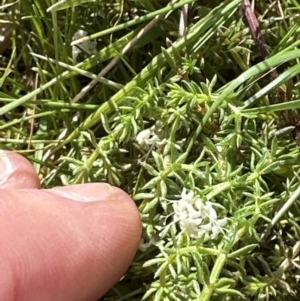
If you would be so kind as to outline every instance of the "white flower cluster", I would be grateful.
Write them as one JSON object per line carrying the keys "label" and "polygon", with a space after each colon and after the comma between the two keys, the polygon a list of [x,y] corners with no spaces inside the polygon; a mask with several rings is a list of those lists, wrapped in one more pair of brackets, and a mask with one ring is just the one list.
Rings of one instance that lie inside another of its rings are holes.
{"label": "white flower cluster", "polygon": [[[77,60],[78,55],[82,52],[82,50],[89,54],[93,54],[97,53],[97,49],[96,48],[97,44],[96,41],[86,41],[84,42],[79,44],[77,48],[77,45],[72,46],[72,56],[74,60]],[[87,36],[87,32],[83,30],[79,30],[74,34],[73,39],[74,40],[76,40],[81,38]]]}
{"label": "white flower cluster", "polygon": [[205,203],[199,198],[195,198],[193,193],[191,190],[188,194],[186,188],[184,188],[181,194],[181,199],[178,201],[174,201],[173,208],[175,213],[174,218],[177,223],[178,221],[182,230],[186,231],[189,236],[194,238],[198,238],[204,235],[209,235],[211,239],[216,238],[226,224],[227,222],[227,218],[219,219],[217,218],[217,214],[210,201],[208,201]]}
{"label": "white flower cluster", "polygon": [[166,143],[166,139],[161,140],[157,134],[154,132],[155,128],[153,125],[152,127],[141,131],[141,132],[137,134],[136,138],[137,142],[141,145],[149,145],[161,146],[165,144]]}

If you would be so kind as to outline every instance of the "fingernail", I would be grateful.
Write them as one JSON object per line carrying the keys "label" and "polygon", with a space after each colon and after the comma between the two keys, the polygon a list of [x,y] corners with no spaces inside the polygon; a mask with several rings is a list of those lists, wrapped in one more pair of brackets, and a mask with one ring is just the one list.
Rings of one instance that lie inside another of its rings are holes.
{"label": "fingernail", "polygon": [[8,151],[0,150],[0,187],[3,188],[24,189],[29,188],[27,189],[34,188],[40,188],[40,181],[38,176],[34,168],[29,161],[17,153],[12,151]]}
{"label": "fingernail", "polygon": [[5,151],[1,150],[0,151],[0,168],[2,172],[1,171],[0,182],[0,186],[4,185],[8,180],[10,176],[14,171],[13,165],[12,164]]}
{"label": "fingernail", "polygon": [[90,183],[86,184],[80,184],[63,187],[58,187],[51,189],[51,193],[53,193],[75,201],[85,202],[102,201],[107,201],[111,200],[116,199],[116,191],[113,186],[103,183]]}

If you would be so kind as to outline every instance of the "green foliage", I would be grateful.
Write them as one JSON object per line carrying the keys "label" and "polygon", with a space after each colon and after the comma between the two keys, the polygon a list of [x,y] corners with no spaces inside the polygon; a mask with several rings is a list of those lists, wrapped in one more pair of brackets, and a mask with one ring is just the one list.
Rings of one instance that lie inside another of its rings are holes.
{"label": "green foliage", "polygon": [[[296,300],[300,292],[299,273],[299,173],[300,151],[293,133],[295,126],[284,128],[280,113],[285,110],[300,108],[299,87],[299,17],[295,7],[300,5],[295,1],[274,2],[271,10],[264,1],[256,1],[256,8],[261,28],[272,53],[268,59],[263,61],[240,11],[241,0],[213,1],[176,1],[171,5],[166,1],[44,1],[25,1],[12,2],[1,17],[10,22],[11,43],[1,44],[0,137],[1,148],[17,150],[32,161],[41,176],[44,187],[101,181],[119,186],[131,194],[140,210],[143,222],[144,252],[139,251],[127,274],[102,300],[223,300]],[[173,203],[179,200],[184,187],[205,202],[211,201],[219,217],[228,217],[228,222],[221,233],[213,240],[204,235],[198,238],[190,237],[174,219]],[[269,98],[270,92],[293,78],[294,84],[292,102],[273,104]],[[72,56],[72,47],[89,40],[97,41],[97,52],[92,55],[83,50],[75,60]],[[182,39],[179,34],[180,21],[187,6],[188,11]],[[267,75],[271,68],[278,68],[280,76],[269,82]],[[73,36],[80,28],[88,34],[75,42]]]}

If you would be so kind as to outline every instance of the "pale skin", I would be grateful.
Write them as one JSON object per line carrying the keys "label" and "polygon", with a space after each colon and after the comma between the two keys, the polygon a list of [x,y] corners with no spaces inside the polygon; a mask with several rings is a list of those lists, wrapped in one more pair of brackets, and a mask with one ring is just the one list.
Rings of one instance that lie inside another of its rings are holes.
{"label": "pale skin", "polygon": [[124,192],[107,184],[98,183],[77,185],[52,189],[40,189],[40,181],[31,164],[25,159],[16,153],[4,151],[0,151],[0,280],[0,300],[17,301],[95,301],[100,297],[124,275],[136,253],[141,235],[141,224],[140,215],[135,205],[129,196]]}

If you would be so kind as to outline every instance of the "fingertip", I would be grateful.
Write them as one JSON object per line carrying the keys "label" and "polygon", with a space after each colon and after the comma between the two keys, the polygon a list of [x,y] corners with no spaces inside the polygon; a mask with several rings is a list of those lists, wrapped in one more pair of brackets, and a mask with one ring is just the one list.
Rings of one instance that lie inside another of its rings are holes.
{"label": "fingertip", "polygon": [[[89,218],[90,225],[94,225],[86,232],[93,233],[95,245],[95,249],[100,249],[97,242],[101,242],[101,255],[97,257],[100,258],[101,266],[98,267],[98,271],[102,273],[102,277],[98,280],[102,283],[102,288],[98,287],[97,295],[101,296],[125,274],[131,263],[138,249],[142,232],[142,224],[140,212],[131,197],[125,192],[119,188],[113,187],[114,191],[114,195],[106,202],[98,201],[92,203],[82,208],[85,213]],[[96,228],[98,233],[94,232]]]}
{"label": "fingertip", "polygon": [[39,178],[33,166],[27,159],[15,152],[11,151],[4,150],[0,150],[0,171],[1,169],[0,178],[0,188],[20,189],[27,188],[35,188],[37,189],[41,187]]}
{"label": "fingertip", "polygon": [[[123,223],[125,224],[119,228],[130,228],[129,235],[133,246],[139,243],[142,230],[142,225],[140,213],[136,205],[130,196],[126,192],[119,188],[110,185],[106,183],[88,183],[84,184],[79,184],[53,188],[51,192],[65,198],[76,201],[83,202],[96,202],[95,207],[98,202],[108,202],[107,208],[111,208],[115,216],[108,216],[107,223]],[[97,211],[94,208],[93,211]]]}
{"label": "fingertip", "polygon": [[[130,265],[136,253],[139,244],[141,233],[141,220],[139,212],[135,204],[129,195],[120,189],[106,184],[94,183],[90,184],[76,185],[63,188],[40,190],[5,190],[6,198],[3,194],[2,199],[8,201],[1,204],[5,207],[0,210],[2,223],[0,234],[1,240],[6,242],[0,248],[0,254],[7,254],[14,275],[13,280],[18,279],[12,287],[17,288],[19,294],[23,295],[25,300],[95,300],[101,296],[122,277]],[[77,196],[87,193],[90,197],[89,201],[80,202]],[[4,277],[0,278],[0,285],[5,282],[7,272]],[[67,196],[59,193],[68,191],[72,193]],[[21,266],[25,274],[19,273]],[[72,197],[76,196],[76,202]]]}
{"label": "fingertip", "polygon": [[[100,280],[103,286],[96,289],[99,296],[105,293],[127,270],[135,255],[139,245],[142,232],[142,224],[140,212],[132,199],[126,192],[119,188],[103,183],[89,183],[87,184],[79,184],[51,189],[51,193],[58,194],[63,197],[77,201],[80,207],[80,211],[87,221],[84,232],[88,233],[85,238],[90,237],[94,245],[94,256],[100,258],[97,262],[102,262],[97,271],[106,276]],[[101,247],[98,245],[101,241]],[[100,254],[96,256],[99,250]],[[114,267],[113,269],[108,267]]]}
{"label": "fingertip", "polygon": [[60,187],[56,187],[51,189],[51,191],[62,196],[75,201],[86,202],[98,202],[102,201],[115,202],[115,205],[121,213],[125,212],[125,215],[128,215],[137,220],[138,224],[137,227],[141,229],[141,221],[140,214],[136,205],[128,193],[121,189],[117,187],[112,186],[106,183],[86,183],[84,184],[78,184]]}
{"label": "fingertip", "polygon": [[118,206],[122,207],[122,212],[124,216],[128,219],[130,219],[130,221],[132,229],[132,241],[135,241],[136,249],[137,249],[139,244],[142,232],[142,222],[141,215],[138,209],[138,208],[133,200],[126,192],[119,188],[115,187],[114,186],[115,194],[116,196],[117,194],[117,202]]}
{"label": "fingertip", "polygon": [[141,215],[138,209],[138,208],[133,200],[126,192],[119,188],[115,187],[114,186],[115,194],[118,196],[117,199],[125,208],[124,207],[124,212],[130,214],[132,220],[135,224],[133,226],[136,230],[138,241],[139,243],[142,231],[142,224]]}

